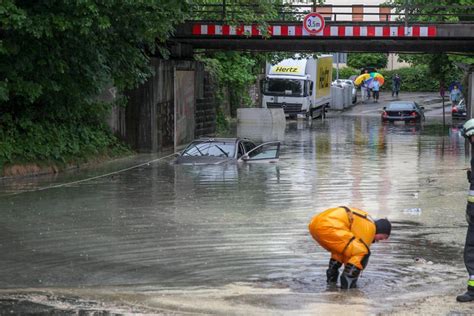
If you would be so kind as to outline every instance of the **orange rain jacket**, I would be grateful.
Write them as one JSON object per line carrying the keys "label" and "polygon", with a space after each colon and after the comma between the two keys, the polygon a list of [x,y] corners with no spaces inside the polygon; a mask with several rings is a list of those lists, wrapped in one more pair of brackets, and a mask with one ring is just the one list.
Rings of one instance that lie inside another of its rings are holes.
{"label": "orange rain jacket", "polygon": [[350,263],[361,269],[365,268],[361,262],[366,255],[370,255],[370,250],[369,248],[373,241],[376,233],[376,227],[373,221],[367,213],[356,208],[340,207],[328,209],[312,218],[309,226],[309,230],[312,236],[320,245],[331,253],[331,258],[345,264]]}

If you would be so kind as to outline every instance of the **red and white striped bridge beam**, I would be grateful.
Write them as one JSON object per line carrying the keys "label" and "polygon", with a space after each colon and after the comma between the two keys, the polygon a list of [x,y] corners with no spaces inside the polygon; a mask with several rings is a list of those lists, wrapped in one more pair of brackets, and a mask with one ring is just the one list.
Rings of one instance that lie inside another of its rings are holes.
{"label": "red and white striped bridge beam", "polygon": [[191,21],[177,27],[175,35],[171,38],[171,42],[191,45],[195,48],[235,50],[270,51],[315,51],[319,52],[352,51],[395,52],[465,52],[472,53],[474,49],[474,24],[425,24],[419,23],[406,26],[401,23],[392,22],[388,23],[366,22],[327,22],[324,28],[316,34],[310,34],[303,27],[301,22],[287,23],[272,23],[268,28],[267,33],[263,34],[257,24],[229,25],[207,21]]}
{"label": "red and white striped bridge beam", "polygon": [[[403,37],[436,37],[437,33],[437,26],[429,26],[415,25],[407,27],[403,26],[368,26],[346,25],[325,26],[323,30],[316,34],[310,34],[300,25],[272,25],[268,27],[268,35],[272,37],[303,37],[310,36],[333,37],[341,38],[352,37],[380,37],[384,38]],[[195,36],[229,36],[262,37],[263,35],[256,24],[248,25],[232,26],[226,25],[212,24],[194,23],[192,33]]]}

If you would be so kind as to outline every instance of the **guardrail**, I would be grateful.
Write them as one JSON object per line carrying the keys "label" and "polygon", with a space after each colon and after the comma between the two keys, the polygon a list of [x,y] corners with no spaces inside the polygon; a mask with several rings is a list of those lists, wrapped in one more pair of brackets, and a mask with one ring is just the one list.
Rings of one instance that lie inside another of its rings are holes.
{"label": "guardrail", "polygon": [[271,5],[264,7],[254,4],[235,4],[225,0],[217,4],[195,4],[193,8],[193,20],[203,20],[232,21],[241,20],[243,15],[252,15],[255,17],[266,18],[268,22],[295,21],[303,20],[304,16],[311,12],[318,12],[328,21],[341,21],[364,22],[369,21],[388,22],[413,22],[436,23],[474,23],[474,5],[435,5],[413,6],[375,5],[296,5],[292,4],[278,5]]}

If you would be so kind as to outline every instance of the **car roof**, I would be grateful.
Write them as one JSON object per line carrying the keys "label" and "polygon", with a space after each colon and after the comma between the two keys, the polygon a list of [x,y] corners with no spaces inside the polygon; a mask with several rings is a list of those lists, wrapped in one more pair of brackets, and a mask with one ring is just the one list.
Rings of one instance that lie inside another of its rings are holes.
{"label": "car roof", "polygon": [[413,101],[392,101],[394,102],[390,102],[389,105],[393,105],[391,104],[395,105],[404,104],[414,105],[416,103]]}
{"label": "car roof", "polygon": [[253,142],[249,139],[245,138],[233,137],[235,138],[216,137],[218,138],[210,137],[203,137],[193,140],[193,142],[237,142],[243,140]]}

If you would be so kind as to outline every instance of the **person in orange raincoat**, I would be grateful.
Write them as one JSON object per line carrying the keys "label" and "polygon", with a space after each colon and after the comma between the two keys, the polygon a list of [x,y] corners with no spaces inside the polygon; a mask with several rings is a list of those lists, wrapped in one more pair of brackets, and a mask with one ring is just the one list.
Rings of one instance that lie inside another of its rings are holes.
{"label": "person in orange raincoat", "polygon": [[326,272],[328,284],[337,282],[340,267],[344,264],[344,270],[340,277],[341,285],[343,289],[355,288],[361,271],[367,266],[370,253],[370,247],[373,242],[388,239],[391,232],[391,223],[386,219],[373,220],[368,213],[359,209],[351,207],[340,206],[328,209],[313,217],[309,225],[309,230],[313,238],[324,248],[331,253],[331,258],[329,262],[329,266]]}

